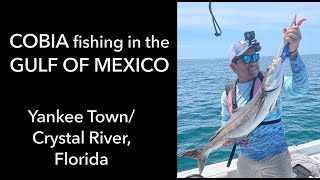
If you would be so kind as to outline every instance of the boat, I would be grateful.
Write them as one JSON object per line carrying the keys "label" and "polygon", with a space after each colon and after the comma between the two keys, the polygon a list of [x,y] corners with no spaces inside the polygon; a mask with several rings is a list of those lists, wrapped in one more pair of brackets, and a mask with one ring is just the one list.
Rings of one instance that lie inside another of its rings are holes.
{"label": "boat", "polygon": [[[307,163],[311,163],[317,169],[308,169],[313,172],[315,178],[320,176],[320,139],[305,143],[288,147],[291,157],[293,163],[294,161],[293,168],[297,163],[297,162],[305,167],[309,167]],[[194,177],[194,178],[198,177],[209,178],[238,178],[237,169],[237,159],[233,159],[230,167],[226,167],[228,162],[226,161],[205,166],[203,173],[199,177],[199,172],[198,168],[196,168],[180,172],[177,173],[177,178],[190,178]],[[293,159],[297,157],[308,157],[301,159]],[[298,177],[294,172],[293,177]]]}

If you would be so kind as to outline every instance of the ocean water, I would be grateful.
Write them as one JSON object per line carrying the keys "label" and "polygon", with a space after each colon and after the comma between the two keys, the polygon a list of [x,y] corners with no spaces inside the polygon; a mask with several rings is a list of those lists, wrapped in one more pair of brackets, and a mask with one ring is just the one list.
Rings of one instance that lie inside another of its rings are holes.
{"label": "ocean water", "polygon": [[[177,108],[178,119],[177,126],[177,154],[183,151],[201,147],[206,145],[209,139],[221,125],[221,109],[220,100],[225,84],[235,79],[236,75],[229,66],[228,59],[178,59],[178,76],[177,93],[178,97]],[[289,146],[308,142],[314,140],[320,139],[320,54],[315,55],[301,55],[303,61],[307,68],[308,72],[310,87],[308,93],[302,97],[293,97],[283,98],[283,115],[282,120],[285,125],[286,138]],[[228,146],[212,152],[209,157],[206,165],[223,161],[227,161],[231,152],[232,146]],[[197,161],[194,159],[177,157],[178,172],[195,168],[197,168]],[[265,71],[273,58],[270,56],[260,57],[260,70]],[[285,68],[285,76],[291,76],[291,67],[287,58]],[[238,158],[239,149],[237,148],[234,158]]]}

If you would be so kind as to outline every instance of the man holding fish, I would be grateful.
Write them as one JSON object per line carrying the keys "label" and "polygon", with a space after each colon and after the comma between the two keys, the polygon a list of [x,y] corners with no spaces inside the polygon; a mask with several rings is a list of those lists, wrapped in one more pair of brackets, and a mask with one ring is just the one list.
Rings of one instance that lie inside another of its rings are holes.
{"label": "man holding fish", "polygon": [[[240,137],[234,138],[227,138],[224,142],[222,146],[234,145],[233,151],[230,156],[228,165],[230,165],[236,145],[240,146],[240,150],[237,165],[238,177],[242,178],[247,177],[258,177],[262,178],[269,177],[292,177],[292,169],[290,155],[288,150],[288,146],[285,134],[284,124],[281,120],[282,114],[282,97],[289,96],[300,96],[307,93],[309,86],[307,70],[299,54],[298,49],[302,36],[299,27],[304,19],[295,24],[295,18],[291,28],[283,29],[283,46],[289,41],[288,47],[280,47],[278,57],[281,56],[282,51],[287,50],[286,54],[282,56],[282,59],[290,59],[290,64],[292,77],[288,77],[284,76],[281,85],[282,88],[279,96],[272,105],[265,118],[250,133]],[[228,53],[230,62],[230,66],[237,75],[237,79],[233,82],[227,85],[221,97],[222,114],[222,125],[236,118],[231,118],[237,109],[247,104],[256,94],[261,86],[264,86],[264,78],[267,76],[260,71],[259,60],[259,54],[257,53],[261,48],[254,38],[254,32],[252,31],[245,35],[245,39],[237,42],[233,44]],[[275,89],[269,90],[265,89],[265,93],[269,93]],[[276,70],[276,66],[272,68],[273,63],[268,67]]]}
{"label": "man holding fish", "polygon": [[[265,73],[260,72],[259,59],[258,51],[262,48],[255,39],[254,31],[245,33],[245,39],[237,42],[233,44],[229,51],[229,56],[230,66],[237,75],[237,79],[232,83],[228,84],[222,94],[221,100],[222,112],[222,125],[209,140],[206,146],[191,150],[181,152],[180,156],[197,159],[198,163],[199,175],[203,172],[209,155],[212,151],[221,148],[219,147],[234,144],[227,166],[229,166],[237,143],[240,147],[240,152],[237,167],[239,177],[292,177],[292,171],[290,155],[288,151],[288,145],[286,140],[284,126],[281,120],[282,114],[282,97],[289,96],[299,96],[307,93],[309,85],[307,70],[299,55],[298,48],[302,37],[299,27],[304,19],[296,23],[296,15],[287,29],[283,29],[283,38],[278,53],[273,59]],[[290,59],[290,64],[292,73],[292,77],[284,77],[284,69],[286,59]]]}

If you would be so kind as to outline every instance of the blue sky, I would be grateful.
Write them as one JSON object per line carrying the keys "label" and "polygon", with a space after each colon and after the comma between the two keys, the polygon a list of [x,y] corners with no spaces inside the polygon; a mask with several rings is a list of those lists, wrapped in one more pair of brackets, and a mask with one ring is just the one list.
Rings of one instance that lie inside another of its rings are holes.
{"label": "blue sky", "polygon": [[300,54],[320,54],[319,41],[320,43],[320,2],[284,2],[280,3],[276,2],[212,2],[211,4],[213,13],[222,31],[222,35],[218,37],[214,36],[215,32],[211,16],[209,11],[208,2],[179,2],[177,6],[178,16],[177,22],[178,30],[178,59],[218,58],[227,58],[227,53],[232,43],[243,38],[244,31],[255,31],[256,38],[263,48],[259,53],[263,56],[275,56],[281,42],[283,33],[282,29],[288,26],[295,13],[297,14],[297,21],[303,18],[307,19],[300,27],[302,38],[299,49]]}

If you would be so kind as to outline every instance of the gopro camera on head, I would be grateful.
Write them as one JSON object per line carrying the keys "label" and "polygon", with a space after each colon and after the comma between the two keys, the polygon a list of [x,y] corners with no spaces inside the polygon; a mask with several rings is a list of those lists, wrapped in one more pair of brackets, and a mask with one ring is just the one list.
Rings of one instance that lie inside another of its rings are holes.
{"label": "gopro camera on head", "polygon": [[261,49],[260,43],[256,41],[258,40],[255,39],[255,31],[249,31],[244,33],[245,41],[248,41],[246,42],[250,45],[248,46],[253,46],[256,52],[260,51]]}
{"label": "gopro camera on head", "polygon": [[246,32],[244,33],[245,39],[249,44],[250,46],[255,38],[255,32],[253,31],[248,31],[250,32]]}

